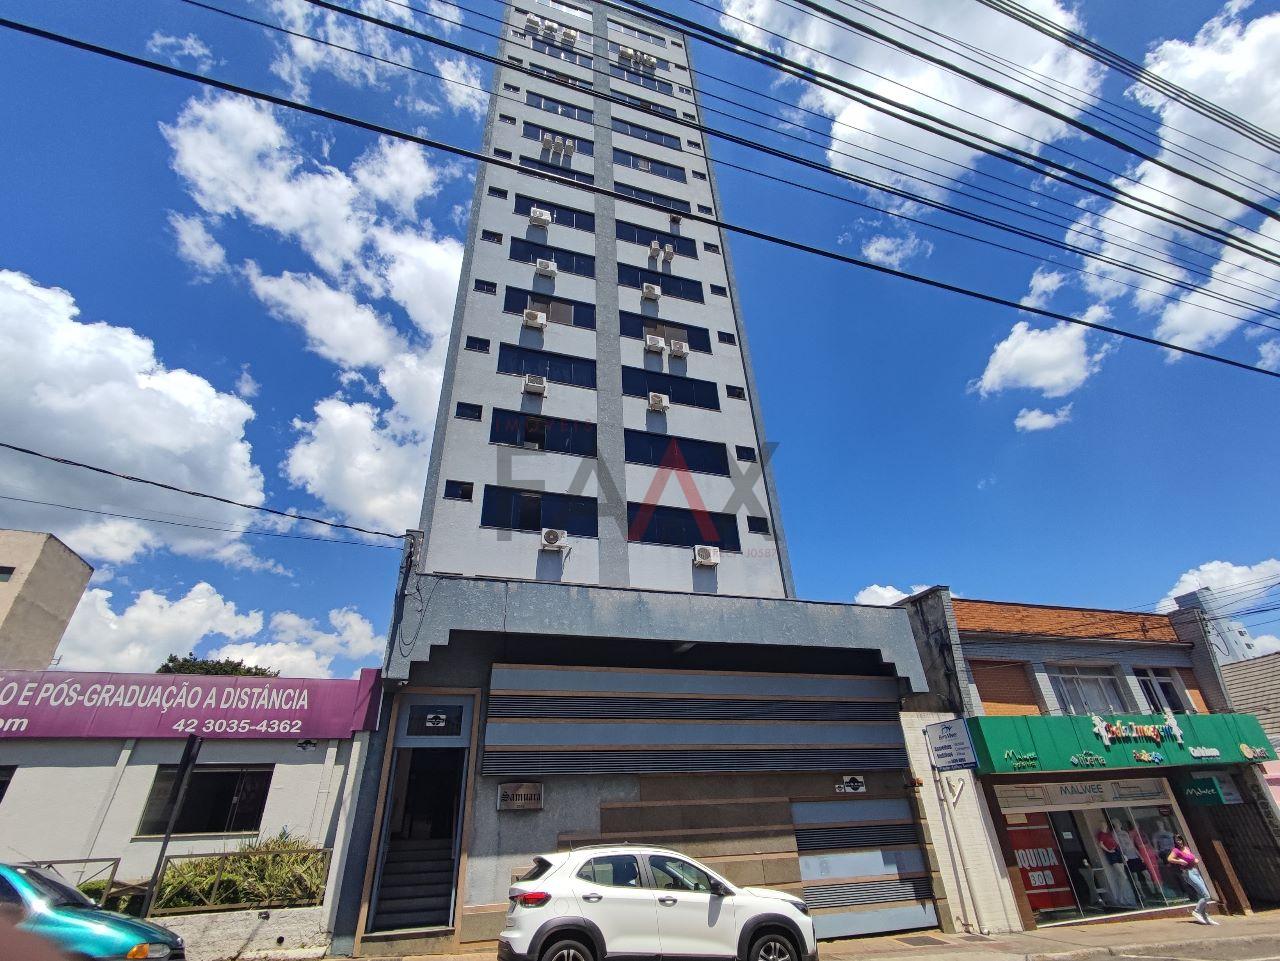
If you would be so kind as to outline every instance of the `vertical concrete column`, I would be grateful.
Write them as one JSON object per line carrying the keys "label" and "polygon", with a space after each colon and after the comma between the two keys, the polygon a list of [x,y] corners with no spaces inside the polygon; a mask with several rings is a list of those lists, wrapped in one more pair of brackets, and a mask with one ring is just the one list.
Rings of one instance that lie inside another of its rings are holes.
{"label": "vertical concrete column", "polygon": [[1052,714],[1059,714],[1064,712],[1064,708],[1060,703],[1049,679],[1047,667],[1043,661],[1034,661],[1029,664],[1035,686],[1045,711]]}

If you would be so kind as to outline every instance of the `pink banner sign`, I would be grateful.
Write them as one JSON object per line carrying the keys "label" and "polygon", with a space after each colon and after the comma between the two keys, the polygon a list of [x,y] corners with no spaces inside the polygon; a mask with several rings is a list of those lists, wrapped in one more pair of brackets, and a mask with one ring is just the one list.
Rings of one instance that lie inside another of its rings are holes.
{"label": "pink banner sign", "polygon": [[314,739],[349,738],[353,732],[376,728],[380,674],[377,670],[365,669],[356,680],[188,675],[0,671],[0,738],[182,738],[192,734],[214,739]]}

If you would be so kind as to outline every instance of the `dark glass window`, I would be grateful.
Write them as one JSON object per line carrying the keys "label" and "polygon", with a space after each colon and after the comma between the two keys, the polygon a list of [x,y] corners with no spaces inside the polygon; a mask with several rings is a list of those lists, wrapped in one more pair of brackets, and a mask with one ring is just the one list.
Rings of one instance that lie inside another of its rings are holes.
{"label": "dark glass window", "polygon": [[592,82],[571,76],[565,73],[531,62],[528,68],[531,73],[576,87],[591,90]]}
{"label": "dark glass window", "polygon": [[669,343],[672,340],[679,340],[688,344],[691,351],[711,353],[710,334],[708,329],[691,325],[675,323],[671,321],[625,311],[619,311],[621,336],[642,339],[647,335],[660,336]]}
{"label": "dark glass window", "polygon": [[719,342],[728,345],[736,345],[736,338],[734,334],[729,332],[719,331],[717,335]]}
{"label": "dark glass window", "polygon": [[472,501],[474,486],[472,482],[468,482],[453,480],[446,480],[444,485],[443,498],[450,499]]}
{"label": "dark glass window", "polygon": [[612,117],[612,125],[615,132],[678,150],[682,149],[679,137],[651,128],[634,123],[618,117]]}
{"label": "dark glass window", "polygon": [[15,765],[5,765],[0,767],[0,802],[2,802],[17,769]]}
{"label": "dark glass window", "polygon": [[490,349],[490,339],[473,336],[466,336],[464,349],[477,352],[488,353]]}
{"label": "dark glass window", "polygon": [[704,181],[707,180],[707,175],[701,171],[693,170],[692,175],[695,179]]}
{"label": "dark glass window", "polygon": [[643,284],[657,284],[664,295],[700,303],[704,302],[702,286],[700,281],[619,263],[618,268],[619,285],[625,287],[642,288]]}
{"label": "dark glass window", "polygon": [[770,527],[768,519],[764,517],[752,516],[747,516],[747,527],[749,532],[753,533],[766,534],[770,534]]}
{"label": "dark glass window", "polygon": [[643,886],[643,880],[640,873],[638,859],[633,855],[612,855],[593,858],[583,864],[576,876],[595,885],[639,888]]}
{"label": "dark glass window", "polygon": [[611,93],[613,97],[633,107],[674,119],[677,115],[677,111],[671,107],[649,101],[625,91],[618,90],[611,88]]}
{"label": "dark glass window", "polygon": [[689,147],[696,150],[701,150],[701,145],[698,141],[691,139],[687,139],[686,142]]}
{"label": "dark glass window", "polygon": [[[632,38],[641,39],[659,46],[666,46],[667,40],[663,37],[648,32],[613,20],[608,20],[609,28],[617,31]],[[678,46],[677,41],[672,41],[673,45]]]}
{"label": "dark glass window", "polygon": [[495,408],[491,418],[490,443],[521,447],[527,449],[570,454],[589,457],[596,457],[596,425],[588,422],[543,416]]}
{"label": "dark glass window", "polygon": [[736,456],[738,460],[748,462],[756,462],[757,458],[757,454],[755,449],[747,446],[736,445]]}
{"label": "dark glass window", "polygon": [[661,231],[622,221],[616,221],[616,239],[649,247],[655,239],[662,245],[671,244],[678,255],[698,259],[697,245],[692,239],[667,232]]}
{"label": "dark glass window", "polygon": [[[255,832],[259,829],[272,778],[273,766],[197,765],[192,772],[174,827],[174,834],[210,834]],[[171,812],[171,798],[177,777],[177,765],[160,765],[157,770],[137,831],[139,835],[164,835]]]}
{"label": "dark glass window", "polygon": [[628,502],[628,541],[683,547],[702,545],[719,546],[723,551],[737,552],[741,550],[736,517],[732,514],[632,502]]}
{"label": "dark glass window", "polygon": [[706,215],[710,215],[714,212],[710,206],[702,204],[697,204],[698,212]]}
{"label": "dark glass window", "polygon": [[730,476],[726,444],[627,429],[624,438],[626,462],[675,469],[684,467],[693,472]]}
{"label": "dark glass window", "polygon": [[632,69],[610,62],[610,72],[613,77],[659,92],[670,95],[674,89],[671,83]]}
{"label": "dark glass window", "polygon": [[692,209],[687,201],[682,200],[642,188],[629,185],[616,181],[614,188],[617,193],[671,209],[684,212],[688,212]]}
{"label": "dark glass window", "polygon": [[596,329],[595,305],[508,286],[505,291],[504,312],[522,314],[525,309],[539,310],[546,314],[549,322],[569,325],[587,329]]}
{"label": "dark glass window", "polygon": [[577,52],[575,49],[557,44],[550,43],[535,36],[531,41],[531,46],[534,51],[575,64],[589,68],[593,65],[593,57]]}
{"label": "dark glass window", "polygon": [[518,215],[528,216],[532,208],[536,207],[549,212],[553,223],[594,233],[595,225],[594,214],[529,196],[517,194],[513,211]]}
{"label": "dark glass window", "polygon": [[482,405],[465,402],[457,402],[455,410],[455,417],[462,419],[473,420],[478,421],[482,419],[483,410]]}
{"label": "dark glass window", "polygon": [[708,242],[703,242],[703,247],[706,251],[717,254],[721,253],[721,248],[716,244]]}
{"label": "dark glass window", "polygon": [[512,116],[503,114],[499,114],[498,118],[500,122],[514,125],[516,122],[516,118]]}
{"label": "dark glass window", "polygon": [[486,294],[497,294],[497,283],[478,279],[474,281],[474,290]]}
{"label": "dark glass window", "polygon": [[562,529],[574,536],[594,537],[598,535],[597,500],[591,497],[523,490],[486,484],[484,491],[480,526],[512,530],[539,531],[545,528]]}
{"label": "dark glass window", "polygon": [[526,103],[530,106],[563,116],[589,123],[593,123],[593,115],[590,109],[575,106],[531,91],[526,91]]}
{"label": "dark glass window", "polygon": [[497,369],[499,373],[520,375],[531,374],[540,375],[552,382],[594,389],[596,385],[596,365],[594,360],[502,343],[499,350]]}
{"label": "dark glass window", "polygon": [[682,183],[686,181],[686,171],[682,167],[632,153],[618,148],[614,148],[614,163]]}
{"label": "dark glass window", "polygon": [[731,385],[726,385],[725,389],[727,397],[735,399],[745,399],[746,395],[743,387]]}
{"label": "dark glass window", "polygon": [[720,296],[727,296],[727,288],[721,285],[712,284],[710,285],[710,290],[712,294]]}
{"label": "dark glass window", "polygon": [[558,136],[567,141],[573,141],[575,152],[585,156],[593,156],[594,144],[591,140],[567,134],[562,131],[525,121],[522,130],[522,137],[541,143],[544,134],[550,134],[553,138]]}
{"label": "dark glass window", "polygon": [[512,159],[512,152],[508,150],[499,148],[494,148],[493,153],[498,158],[507,160]]}
{"label": "dark glass window", "polygon": [[10,581],[16,572],[16,568],[11,566],[0,566],[0,583],[4,583]]}
{"label": "dark glass window", "polygon": [[647,398],[649,393],[655,392],[667,395],[672,403],[715,410],[720,410],[717,388],[714,382],[625,366],[622,370],[623,393],[628,396]]}
{"label": "dark glass window", "polygon": [[506,189],[490,186],[487,191],[488,196],[497,198],[504,199],[508,196],[508,192]]}
{"label": "dark glass window", "polygon": [[545,161],[522,154],[519,161],[521,167],[553,174],[565,178],[588,184],[594,183],[594,175],[574,170],[568,165]]}
{"label": "dark glass window", "polygon": [[519,86],[508,83],[504,83],[503,86],[504,91],[509,92],[519,92],[520,89]]}
{"label": "dark glass window", "polygon": [[682,113],[684,119],[696,122],[696,115],[693,113],[687,111]]}
{"label": "dark glass window", "polygon": [[486,242],[497,243],[502,243],[502,234],[491,230],[482,230],[481,235],[481,240]]}
{"label": "dark glass window", "polygon": [[591,255],[535,243],[519,238],[512,237],[510,243],[510,259],[526,263],[535,263],[538,259],[551,260],[555,262],[559,270],[585,277],[595,277],[595,258]]}

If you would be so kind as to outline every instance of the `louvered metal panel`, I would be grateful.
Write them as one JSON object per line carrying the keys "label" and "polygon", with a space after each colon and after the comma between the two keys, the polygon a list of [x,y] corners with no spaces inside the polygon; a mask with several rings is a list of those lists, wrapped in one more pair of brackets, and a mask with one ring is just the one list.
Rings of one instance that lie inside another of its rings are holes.
{"label": "louvered metal panel", "polygon": [[867,770],[892,770],[908,767],[905,749],[890,747],[886,748],[825,749],[659,750],[545,751],[525,750],[485,752],[481,772],[486,775],[531,775],[621,773],[770,771],[826,771],[842,769]]}
{"label": "louvered metal panel", "polygon": [[915,824],[895,825],[865,825],[838,827],[797,828],[795,832],[798,851],[806,851],[845,849],[919,842],[919,836]]}
{"label": "louvered metal panel", "polygon": [[868,702],[825,700],[775,700],[610,697],[606,696],[507,695],[497,694],[490,697],[488,708],[489,718],[533,718],[664,719],[832,720],[897,720],[899,706],[894,702]]}
{"label": "louvered metal panel", "polygon": [[932,889],[929,877],[907,879],[890,879],[875,881],[842,883],[838,884],[805,886],[803,890],[804,901],[810,908],[822,908],[879,903],[903,900],[926,900],[932,898]]}

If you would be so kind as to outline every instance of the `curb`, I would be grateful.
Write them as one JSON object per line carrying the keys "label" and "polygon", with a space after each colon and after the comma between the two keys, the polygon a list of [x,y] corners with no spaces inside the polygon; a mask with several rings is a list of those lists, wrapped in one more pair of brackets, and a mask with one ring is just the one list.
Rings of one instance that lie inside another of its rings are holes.
{"label": "curb", "polygon": [[1092,961],[1137,953],[1163,952],[1170,954],[1210,946],[1225,946],[1239,948],[1265,944],[1274,945],[1280,942],[1280,932],[1273,934],[1259,934],[1199,939],[1186,939],[1174,941],[1150,942],[1083,949],[1065,952],[1047,953],[1029,953],[1024,956],[1024,961]]}

